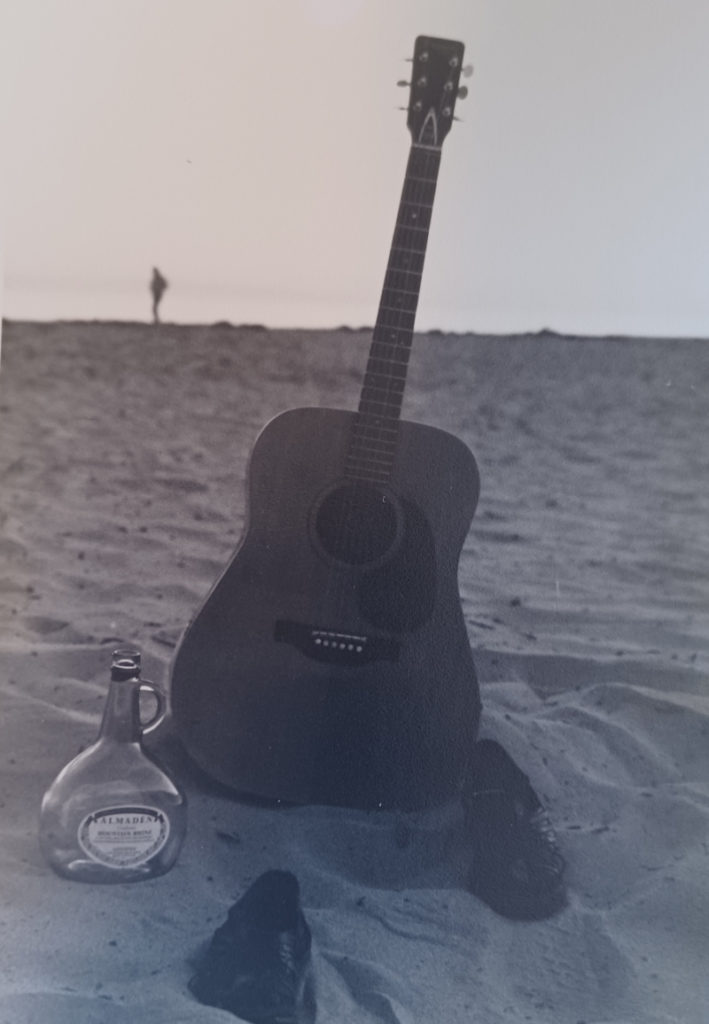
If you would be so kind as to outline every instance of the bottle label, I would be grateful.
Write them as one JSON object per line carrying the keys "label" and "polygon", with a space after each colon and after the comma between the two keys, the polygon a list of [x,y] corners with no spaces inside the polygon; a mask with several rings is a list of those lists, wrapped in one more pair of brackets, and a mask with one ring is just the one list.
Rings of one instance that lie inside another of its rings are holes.
{"label": "bottle label", "polygon": [[135,867],[145,863],[157,854],[164,846],[169,836],[170,826],[168,816],[156,807],[142,806],[116,806],[96,810],[84,818],[78,829],[78,841],[83,851],[93,860],[108,867],[117,868]]}

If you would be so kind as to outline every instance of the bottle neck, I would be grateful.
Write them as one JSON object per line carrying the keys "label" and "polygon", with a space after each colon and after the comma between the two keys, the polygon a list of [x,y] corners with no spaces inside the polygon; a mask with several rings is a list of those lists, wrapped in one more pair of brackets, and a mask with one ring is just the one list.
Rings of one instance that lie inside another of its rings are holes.
{"label": "bottle neck", "polygon": [[138,677],[126,680],[112,680],[110,684],[99,735],[99,739],[109,739],[115,742],[132,743],[140,742],[141,732],[139,701],[139,692],[140,682]]}

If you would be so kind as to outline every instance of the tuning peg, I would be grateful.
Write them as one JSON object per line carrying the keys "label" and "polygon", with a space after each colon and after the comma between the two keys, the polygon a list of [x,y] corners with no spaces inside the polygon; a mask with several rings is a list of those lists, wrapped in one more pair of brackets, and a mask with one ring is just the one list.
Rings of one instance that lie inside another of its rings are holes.
{"label": "tuning peg", "polygon": [[462,75],[467,78],[473,74],[473,65],[467,65],[462,68]]}
{"label": "tuning peg", "polygon": [[468,91],[467,87],[463,85],[458,88],[457,93],[457,98],[464,99],[468,95]]}
{"label": "tuning peg", "polygon": [[406,87],[410,86],[411,83],[403,79],[398,81],[396,83],[398,87]]}

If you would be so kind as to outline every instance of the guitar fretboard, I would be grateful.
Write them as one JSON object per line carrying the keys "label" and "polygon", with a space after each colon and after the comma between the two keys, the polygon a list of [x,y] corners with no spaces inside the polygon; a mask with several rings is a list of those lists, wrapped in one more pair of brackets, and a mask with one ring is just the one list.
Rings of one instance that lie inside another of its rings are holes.
{"label": "guitar fretboard", "polygon": [[355,417],[346,460],[345,475],[351,478],[386,483],[392,470],[421,280],[440,161],[440,147],[414,144],[411,148],[377,317],[357,413]]}

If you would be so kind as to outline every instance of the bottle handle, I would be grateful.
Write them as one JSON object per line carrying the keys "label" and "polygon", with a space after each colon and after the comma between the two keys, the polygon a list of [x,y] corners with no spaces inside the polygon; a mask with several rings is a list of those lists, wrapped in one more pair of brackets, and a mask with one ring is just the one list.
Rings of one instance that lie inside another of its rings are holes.
{"label": "bottle handle", "polygon": [[153,716],[145,722],[140,718],[141,735],[154,731],[166,715],[167,707],[167,701],[165,692],[161,686],[149,680],[142,680],[139,685],[139,691],[145,691],[151,693],[156,702],[156,710]]}

